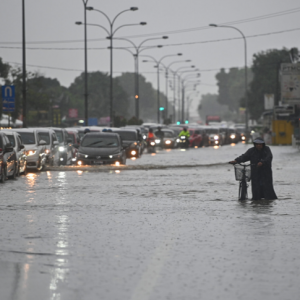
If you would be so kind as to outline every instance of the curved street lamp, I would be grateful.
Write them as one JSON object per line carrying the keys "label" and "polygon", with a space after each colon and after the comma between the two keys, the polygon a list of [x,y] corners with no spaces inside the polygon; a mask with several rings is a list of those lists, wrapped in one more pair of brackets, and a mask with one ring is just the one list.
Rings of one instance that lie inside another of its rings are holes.
{"label": "curved street lamp", "polygon": [[135,59],[135,110],[136,110],[135,114],[137,119],[139,119],[139,104],[140,100],[139,93],[139,56],[141,52],[148,49],[156,48],[162,48],[163,46],[164,45],[151,46],[147,47],[142,47],[143,44],[148,41],[162,39],[168,39],[168,36],[161,36],[163,37],[155,38],[150,38],[146,39],[143,41],[138,45],[137,45],[130,40],[126,38],[114,38],[118,40],[123,40],[129,42],[135,49],[135,55],[134,53]]}
{"label": "curved street lamp", "polygon": [[[153,60],[152,61],[156,63],[157,67],[157,122],[160,123],[160,90],[159,73],[159,67],[163,59],[168,58],[166,57],[182,56],[182,53],[176,53],[178,54],[174,54],[166,55],[162,57],[158,60],[157,60],[153,57],[149,55],[143,55],[143,57],[149,57]],[[148,62],[147,59],[146,61],[142,61],[144,62]]]}
{"label": "curved street lamp", "polygon": [[214,27],[220,27],[229,28],[233,29],[237,31],[242,35],[244,42],[244,50],[245,68],[245,109],[246,107],[245,114],[245,123],[246,131],[248,134],[248,105],[247,92],[248,88],[247,69],[247,43],[246,38],[242,31],[236,27],[227,25],[221,25],[213,24],[209,24],[209,26]]}
{"label": "curved street lamp", "polygon": [[111,20],[103,11],[96,9],[92,7],[86,7],[86,10],[91,11],[95,11],[103,15],[107,20],[109,24],[109,30],[108,30],[104,27],[100,25],[97,25],[100,27],[105,30],[108,34],[107,40],[108,38],[110,41],[110,126],[113,127],[114,120],[113,107],[113,39],[116,32],[121,28],[127,26],[144,25],[148,24],[145,22],[141,22],[138,24],[128,24],[122,25],[114,29],[114,25],[117,18],[122,14],[129,11],[136,11],[139,9],[136,7],[132,7],[128,9],[124,10],[120,12]]}

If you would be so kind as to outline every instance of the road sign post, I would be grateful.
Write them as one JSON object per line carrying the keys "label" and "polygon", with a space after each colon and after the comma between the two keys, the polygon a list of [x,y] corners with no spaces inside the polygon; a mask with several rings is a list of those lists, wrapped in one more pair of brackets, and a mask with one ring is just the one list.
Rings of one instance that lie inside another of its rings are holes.
{"label": "road sign post", "polygon": [[15,111],[15,86],[2,86],[2,102],[3,112],[9,113]]}

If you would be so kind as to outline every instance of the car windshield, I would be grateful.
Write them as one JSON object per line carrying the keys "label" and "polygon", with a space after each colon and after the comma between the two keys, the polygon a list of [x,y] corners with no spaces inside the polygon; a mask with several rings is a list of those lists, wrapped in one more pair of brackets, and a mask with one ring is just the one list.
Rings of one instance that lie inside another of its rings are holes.
{"label": "car windshield", "polygon": [[244,133],[246,131],[245,128],[241,127],[237,127],[236,130],[240,133]]}
{"label": "car windshield", "polygon": [[115,147],[119,146],[118,138],[116,137],[110,136],[104,137],[106,136],[94,136],[90,135],[89,137],[88,135],[83,138],[81,145],[83,147],[102,148]]}
{"label": "car windshield", "polygon": [[219,133],[219,129],[215,128],[208,128],[210,129],[206,129],[206,132],[209,134],[218,134]]}
{"label": "car windshield", "polygon": [[42,139],[43,140],[46,142],[46,145],[50,145],[50,134],[47,132],[38,132],[38,137],[39,143]]}
{"label": "car windshield", "polygon": [[75,144],[75,135],[73,134],[68,133],[68,138],[72,140],[72,144]]}
{"label": "car windshield", "polygon": [[57,138],[59,143],[62,143],[63,141],[63,136],[62,131],[55,130]]}
{"label": "car windshield", "polygon": [[36,142],[35,143],[35,138],[34,133],[26,132],[20,132],[22,131],[18,132],[21,136],[23,143],[28,145],[29,144],[35,144]]}
{"label": "car windshield", "polygon": [[7,136],[13,148],[14,146],[15,148],[15,140],[13,135],[8,135],[7,133]]}
{"label": "car windshield", "polygon": [[168,131],[163,131],[164,133],[164,137],[169,138],[175,137],[174,136],[174,134],[172,132]]}
{"label": "car windshield", "polygon": [[113,131],[119,134],[122,140],[136,141],[137,140],[137,136],[136,132],[124,131]]}

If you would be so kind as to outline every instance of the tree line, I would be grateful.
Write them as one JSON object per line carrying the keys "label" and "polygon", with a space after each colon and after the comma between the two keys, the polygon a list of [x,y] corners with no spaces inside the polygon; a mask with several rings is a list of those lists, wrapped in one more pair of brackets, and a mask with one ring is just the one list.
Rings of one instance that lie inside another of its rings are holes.
{"label": "tree line", "polygon": [[[84,72],[76,77],[69,87],[62,86],[58,80],[49,78],[38,72],[27,72],[27,80],[26,84],[27,88],[27,122],[29,126],[37,126],[39,125],[50,126],[54,124],[50,113],[59,111],[59,116],[64,120],[68,120],[68,112],[70,108],[78,110],[78,118],[84,119]],[[120,125],[133,124],[138,124],[144,121],[156,120],[157,116],[157,92],[143,75],[139,75],[139,82],[140,120],[135,119],[135,88],[134,83],[135,77],[135,73],[124,73],[119,76],[113,78],[114,98],[114,103],[113,108],[115,119],[115,123]],[[110,98],[109,89],[110,85],[109,78],[109,74],[98,71],[88,73],[88,114],[90,118],[99,118],[109,116],[109,108]],[[16,96],[15,112],[10,115],[15,119],[19,118],[22,113],[22,69],[18,67],[14,67],[6,63],[0,58],[0,79],[3,84],[15,86]],[[164,94],[160,93],[160,104],[164,106],[167,100]],[[2,104],[0,107],[0,117],[2,113]],[[62,122],[62,126],[67,125]]]}
{"label": "tree line", "polygon": [[[264,111],[264,94],[274,94],[275,101],[275,105],[279,104],[281,92],[280,89],[280,63],[290,63],[290,49],[284,48],[280,50],[276,49],[272,49],[254,54],[252,64],[247,70],[248,79],[247,96],[248,106],[250,119],[258,120]],[[241,117],[239,114],[240,109],[245,107],[245,68],[231,68],[226,73],[225,69],[221,69],[216,75],[218,90],[218,94],[212,94],[202,95],[198,109],[199,114],[204,121],[205,116],[211,114],[220,114],[224,120],[241,121]]]}

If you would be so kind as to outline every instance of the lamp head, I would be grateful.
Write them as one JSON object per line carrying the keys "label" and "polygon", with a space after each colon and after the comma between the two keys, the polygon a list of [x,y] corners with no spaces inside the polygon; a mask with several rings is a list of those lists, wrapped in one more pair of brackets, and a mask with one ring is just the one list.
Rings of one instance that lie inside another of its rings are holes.
{"label": "lamp head", "polygon": [[176,55],[181,56],[182,56],[182,53],[179,53]]}
{"label": "lamp head", "polygon": [[147,25],[147,23],[145,22],[140,22],[140,25]]}
{"label": "lamp head", "polygon": [[138,10],[138,7],[131,7],[130,9],[131,11],[135,11]]}
{"label": "lamp head", "polygon": [[195,68],[195,65],[192,65],[191,68]]}
{"label": "lamp head", "polygon": [[148,62],[148,60],[144,60],[141,62]]}
{"label": "lamp head", "polygon": [[187,60],[184,62],[191,62],[191,60]]}
{"label": "lamp head", "polygon": [[168,36],[163,36],[162,39],[168,39]]}
{"label": "lamp head", "polygon": [[92,7],[86,7],[86,11],[87,10],[91,11],[95,9]]}
{"label": "lamp head", "polygon": [[164,46],[162,45],[157,45],[158,48],[162,48]]}
{"label": "lamp head", "polygon": [[82,25],[84,23],[77,21],[79,22],[75,22],[76,25]]}
{"label": "lamp head", "polygon": [[209,24],[209,26],[214,27],[218,27],[218,25],[216,24]]}

